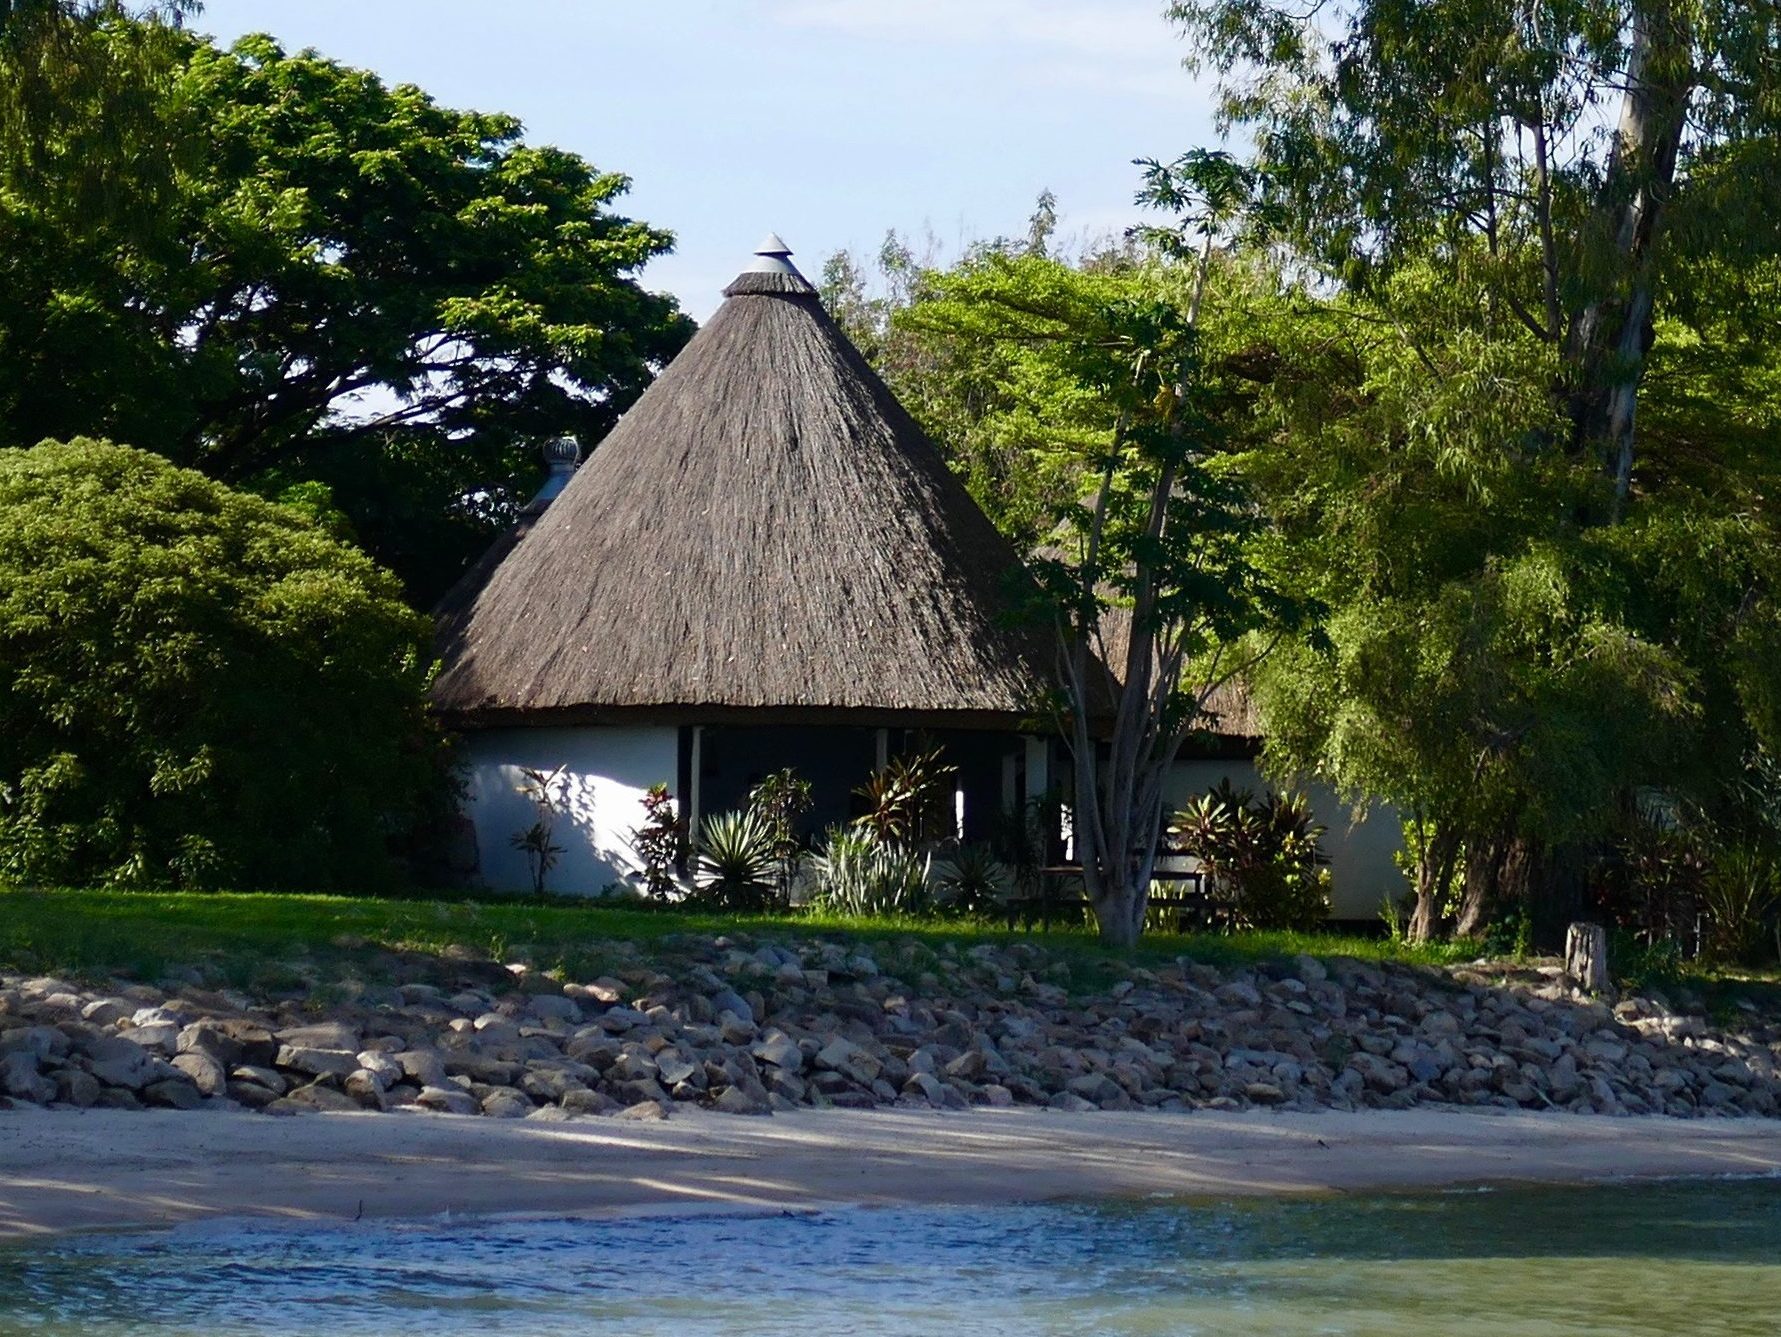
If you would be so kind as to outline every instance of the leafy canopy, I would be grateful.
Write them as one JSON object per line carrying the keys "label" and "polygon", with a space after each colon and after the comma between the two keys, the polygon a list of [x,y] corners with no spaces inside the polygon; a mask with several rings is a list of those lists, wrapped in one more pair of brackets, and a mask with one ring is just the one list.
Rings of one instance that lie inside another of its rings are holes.
{"label": "leafy canopy", "polygon": [[[20,154],[0,154],[0,444],[88,434],[128,441],[228,482],[272,495],[301,482],[321,482],[372,554],[396,569],[423,601],[439,591],[535,486],[537,443],[565,433],[594,444],[691,332],[671,298],[644,292],[635,274],[672,244],[668,234],[610,211],[629,183],[568,152],[526,143],[514,118],[444,108],[419,89],[251,36],[228,50],[161,27],[159,74],[147,84],[153,133],[177,145],[172,180],[151,172],[125,182],[126,207],[94,215],[52,175],[79,165],[54,157],[49,181],[25,174]],[[60,133],[72,142],[110,114],[103,99],[65,105]],[[140,44],[143,24],[112,17],[92,39],[117,49]]]}
{"label": "leafy canopy", "polygon": [[423,698],[430,665],[427,620],[407,608],[394,577],[293,510],[232,489],[143,451],[81,440],[0,452],[0,878],[42,883],[359,889],[389,877],[388,842],[433,799],[440,772]]}

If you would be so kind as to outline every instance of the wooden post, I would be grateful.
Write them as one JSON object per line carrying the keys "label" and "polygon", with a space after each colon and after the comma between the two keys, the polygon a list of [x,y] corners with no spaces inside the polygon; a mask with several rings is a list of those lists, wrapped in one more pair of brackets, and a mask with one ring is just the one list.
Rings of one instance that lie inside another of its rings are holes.
{"label": "wooden post", "polygon": [[1606,929],[1600,925],[1583,922],[1568,925],[1565,954],[1565,975],[1573,984],[1591,993],[1598,994],[1607,992],[1610,986]]}

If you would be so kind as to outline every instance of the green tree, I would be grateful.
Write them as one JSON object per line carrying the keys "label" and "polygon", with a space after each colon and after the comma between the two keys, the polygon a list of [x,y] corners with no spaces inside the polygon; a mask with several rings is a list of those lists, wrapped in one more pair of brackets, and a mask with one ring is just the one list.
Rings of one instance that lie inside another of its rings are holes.
{"label": "green tree", "polygon": [[1570,448],[1599,462],[1610,482],[1605,515],[1619,515],[1635,475],[1636,406],[1666,277],[1680,258],[1706,250],[1774,255],[1780,243],[1781,72],[1773,58],[1777,13],[1773,2],[1696,4],[1683,0],[1369,0],[1338,7],[1279,0],[1174,0],[1168,12],[1192,42],[1189,64],[1222,76],[1224,121],[1250,129],[1290,232],[1303,250],[1359,285],[1407,260],[1461,262],[1477,246],[1491,261],[1484,299],[1495,313],[1553,351]]}
{"label": "green tree", "polygon": [[388,844],[439,796],[443,770],[423,697],[431,664],[428,620],[409,610],[394,577],[296,511],[234,490],[145,452],[89,441],[0,451],[0,876],[26,882],[363,889],[385,883],[393,875]]}
{"label": "green tree", "polygon": [[[536,444],[566,433],[593,445],[691,332],[670,298],[643,291],[635,274],[672,244],[668,234],[610,211],[629,183],[567,152],[526,143],[514,118],[445,109],[420,90],[253,36],[224,51],[194,36],[169,32],[153,110],[187,154],[170,195],[156,181],[137,181],[127,224],[81,213],[69,191],[33,191],[0,164],[0,431],[9,445],[88,433],[131,442],[235,485],[275,496],[296,483],[323,482],[370,552],[399,572],[422,601],[437,593],[536,485]],[[98,23],[105,40],[132,41],[143,25],[115,16]]]}
{"label": "green tree", "polygon": [[1265,528],[1229,467],[1233,419],[1242,420],[1242,403],[1200,329],[1217,237],[1241,211],[1246,181],[1228,158],[1204,154],[1170,167],[1149,164],[1144,200],[1178,216],[1175,226],[1148,232],[1149,262],[1082,269],[1047,258],[1036,248],[991,248],[950,273],[927,275],[928,294],[903,319],[1005,360],[1012,410],[1026,415],[1071,497],[1050,519],[1051,551],[1034,562],[1055,623],[1073,777],[1072,834],[1102,938],[1114,945],[1131,945],[1142,931],[1164,811],[1166,779],[1184,742],[1205,719],[1205,703],[1217,688],[1251,670],[1273,642],[1250,634],[1295,625],[1308,610],[1268,581],[1253,556]]}

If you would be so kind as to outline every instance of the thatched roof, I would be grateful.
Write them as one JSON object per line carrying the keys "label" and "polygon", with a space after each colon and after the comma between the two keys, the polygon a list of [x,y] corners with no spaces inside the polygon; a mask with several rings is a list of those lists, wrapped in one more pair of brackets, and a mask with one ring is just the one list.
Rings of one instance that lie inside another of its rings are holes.
{"label": "thatched roof", "polygon": [[459,722],[538,722],[653,717],[691,722],[729,719],[1004,726],[1032,717],[1044,703],[1052,656],[1044,630],[1010,623],[1007,614],[1026,577],[1018,557],[948,469],[939,453],[836,326],[779,245],[726,289],[726,302],[593,453],[555,500],[449,595],[438,611],[441,669],[434,704]]}

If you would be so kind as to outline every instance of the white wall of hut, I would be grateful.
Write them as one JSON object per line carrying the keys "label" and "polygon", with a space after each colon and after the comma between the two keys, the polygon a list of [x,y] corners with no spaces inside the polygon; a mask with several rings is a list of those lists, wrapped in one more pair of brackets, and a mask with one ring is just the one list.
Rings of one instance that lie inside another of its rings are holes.
{"label": "white wall of hut", "polygon": [[513,847],[512,838],[538,820],[535,807],[522,792],[528,767],[548,774],[562,766],[562,778],[553,789],[562,808],[554,823],[553,840],[564,851],[547,876],[546,889],[559,894],[596,895],[640,871],[629,834],[644,821],[643,798],[654,783],[675,784],[679,753],[679,731],[671,726],[570,726],[475,730],[464,735],[465,812],[475,828],[481,881],[498,892],[529,892],[533,885],[525,853]]}

